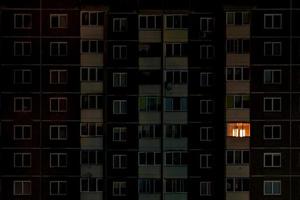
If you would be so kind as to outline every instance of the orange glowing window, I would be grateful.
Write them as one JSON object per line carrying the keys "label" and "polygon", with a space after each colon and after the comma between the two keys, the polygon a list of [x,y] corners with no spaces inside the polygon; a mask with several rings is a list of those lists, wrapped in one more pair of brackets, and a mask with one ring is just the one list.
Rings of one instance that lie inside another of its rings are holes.
{"label": "orange glowing window", "polygon": [[227,126],[227,136],[230,137],[249,137],[250,135],[250,123],[228,123]]}

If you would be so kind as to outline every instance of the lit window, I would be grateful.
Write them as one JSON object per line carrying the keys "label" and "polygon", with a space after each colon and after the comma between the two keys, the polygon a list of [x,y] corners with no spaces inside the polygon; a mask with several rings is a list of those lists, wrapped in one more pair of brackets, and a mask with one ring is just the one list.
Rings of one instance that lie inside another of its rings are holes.
{"label": "lit window", "polygon": [[228,123],[227,126],[227,136],[232,137],[249,137],[250,135],[250,124],[248,123]]}

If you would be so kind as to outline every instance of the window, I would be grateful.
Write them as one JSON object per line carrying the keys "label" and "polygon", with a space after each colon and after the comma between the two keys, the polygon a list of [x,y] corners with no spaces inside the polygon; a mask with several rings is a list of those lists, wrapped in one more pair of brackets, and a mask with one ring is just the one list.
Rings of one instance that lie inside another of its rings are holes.
{"label": "window", "polygon": [[249,163],[249,151],[247,150],[227,150],[226,153],[226,164],[229,165],[248,165]]}
{"label": "window", "polygon": [[281,181],[269,180],[271,181],[264,181],[264,195],[281,195]]}
{"label": "window", "polygon": [[235,177],[228,177],[226,181],[226,191],[229,192],[238,192],[249,191],[249,178]]}
{"label": "window", "polygon": [[127,183],[122,181],[122,182],[117,181],[119,182],[114,181],[113,184],[113,188],[112,193],[113,191],[113,196],[126,196],[127,194]]}
{"label": "window", "polygon": [[127,114],[127,100],[113,100],[113,114],[118,115],[123,114]]}
{"label": "window", "polygon": [[57,97],[59,98],[50,98],[50,112],[67,112],[67,98],[61,97]]}
{"label": "window", "polygon": [[15,197],[17,195],[31,195],[32,193],[32,186],[31,181],[23,180],[17,180],[19,181],[14,181],[13,184],[13,189]]}
{"label": "window", "polygon": [[113,130],[113,141],[116,142],[126,142],[127,138],[127,128],[125,127],[114,127]]}
{"label": "window", "polygon": [[212,141],[213,137],[213,127],[200,127],[200,141]]}
{"label": "window", "polygon": [[14,153],[14,167],[17,168],[30,168],[31,166],[31,153]]}
{"label": "window", "polygon": [[142,112],[155,112],[160,110],[160,97],[144,96],[140,97],[139,98],[139,111]]}
{"label": "window", "polygon": [[50,42],[50,56],[67,56],[68,44],[67,42]]}
{"label": "window", "polygon": [[140,15],[139,18],[139,28],[142,29],[160,29],[161,27],[161,23],[162,21],[161,16],[151,15]]}
{"label": "window", "polygon": [[265,97],[264,100],[264,112],[280,112],[281,110],[281,98],[279,97]]}
{"label": "window", "polygon": [[264,42],[264,56],[281,56],[282,54],[282,43],[280,42]]}
{"label": "window", "polygon": [[170,44],[166,44],[166,56],[169,57],[176,57],[187,56],[187,51],[186,51],[187,49],[186,44],[182,43],[168,43]]}
{"label": "window", "polygon": [[264,167],[281,167],[281,153],[264,153]]}
{"label": "window", "polygon": [[185,136],[185,132],[187,132],[187,126],[182,124],[169,124],[165,125],[165,137],[170,138],[181,138]]}
{"label": "window", "polygon": [[179,165],[183,165],[187,164],[187,153],[185,152],[181,152],[175,151],[177,152],[173,151],[175,152],[165,152],[165,165],[170,166]]}
{"label": "window", "polygon": [[100,81],[101,79],[101,70],[95,67],[82,67],[81,70],[81,81],[86,82],[93,82]]}
{"label": "window", "polygon": [[214,109],[214,101],[212,100],[200,100],[200,114],[209,114],[213,113]]}
{"label": "window", "polygon": [[208,87],[212,86],[213,82],[213,73],[211,72],[201,72],[200,75],[200,87]]}
{"label": "window", "polygon": [[14,112],[31,112],[32,108],[32,98],[30,97],[15,97],[14,100]]}
{"label": "window", "polygon": [[187,84],[188,80],[188,72],[186,71],[169,71],[165,72],[165,80],[167,84]]}
{"label": "window", "polygon": [[32,126],[30,125],[14,125],[14,140],[30,140],[32,137]]}
{"label": "window", "polygon": [[250,40],[248,39],[230,39],[226,41],[226,45],[227,53],[240,54],[242,54],[249,53],[250,45]]}
{"label": "window", "polygon": [[250,104],[250,96],[246,95],[230,95],[228,96],[227,97],[227,108],[236,109],[240,109],[249,108]]}
{"label": "window", "polygon": [[14,42],[14,56],[31,56],[32,52],[32,43],[29,41],[23,41],[21,42]]}
{"label": "window", "polygon": [[211,196],[211,182],[200,182],[200,196]]}
{"label": "window", "polygon": [[264,139],[268,140],[269,139],[281,139],[281,125],[264,125],[263,127],[264,135]]}
{"label": "window", "polygon": [[114,169],[123,169],[127,168],[127,159],[128,161],[127,155],[123,154],[119,155],[113,155],[112,158],[112,165]]}
{"label": "window", "polygon": [[165,98],[165,111],[168,112],[186,112],[187,110],[187,97],[167,97],[169,98]]}
{"label": "window", "polygon": [[90,177],[88,178],[81,178],[81,190],[79,191],[84,192],[98,192],[102,191],[103,185],[103,180],[100,178],[96,178]]}
{"label": "window", "polygon": [[101,151],[93,150],[83,150],[85,151],[81,151],[81,164],[92,165],[98,165],[102,163],[101,160],[102,162],[101,158],[102,159],[101,155]]}
{"label": "window", "polygon": [[51,196],[54,195],[52,196],[57,195],[67,195],[67,181],[50,181],[50,194]]}
{"label": "window", "polygon": [[81,98],[81,109],[102,109],[102,96],[98,95],[82,95]]}
{"label": "window", "polygon": [[249,68],[247,67],[240,66],[242,67],[237,66],[235,67],[228,67],[226,70],[226,76],[227,80],[231,80],[229,81],[236,80],[249,80]]}
{"label": "window", "polygon": [[166,19],[166,28],[171,29],[183,29],[188,28],[188,16],[186,15],[167,15],[165,19]]}
{"label": "window", "polygon": [[264,28],[267,29],[281,29],[282,27],[282,14],[264,14]]}
{"label": "window", "polygon": [[143,125],[139,125],[138,128],[139,137],[140,139],[145,138],[153,138],[153,139],[161,137],[160,136],[160,131],[161,133],[160,126],[161,125],[155,124],[145,124]]}
{"label": "window", "polygon": [[167,192],[176,193],[183,193],[187,192],[187,180],[185,179],[166,179],[166,192],[169,193]]}
{"label": "window", "polygon": [[227,137],[249,137],[250,135],[250,123],[242,123],[238,122],[240,123],[228,123],[227,126]]}
{"label": "window", "polygon": [[138,182],[139,193],[150,193],[148,194],[159,193],[161,190],[161,183],[160,179],[139,179]]}
{"label": "window", "polygon": [[212,45],[200,45],[200,59],[212,59],[214,57],[215,51],[214,46]]}
{"label": "window", "polygon": [[214,28],[214,19],[211,17],[201,17],[200,20],[200,31],[203,32],[212,32]]}
{"label": "window", "polygon": [[68,24],[68,19],[67,14],[50,14],[50,28],[67,28]]}
{"label": "window", "polygon": [[83,137],[94,137],[103,135],[103,128],[101,123],[87,122],[89,123],[81,123],[80,126],[80,135]]}
{"label": "window", "polygon": [[127,87],[127,78],[128,74],[124,72],[125,73],[113,73],[113,87]]}
{"label": "window", "polygon": [[114,45],[113,48],[113,59],[116,60],[123,60],[127,59],[127,46],[125,45]]}
{"label": "window", "polygon": [[250,12],[226,12],[226,24],[229,25],[242,25],[249,24],[250,22]]}
{"label": "window", "polygon": [[139,166],[156,165],[160,165],[161,163],[161,153],[157,152],[139,152],[138,156],[139,160]]}
{"label": "window", "polygon": [[31,29],[32,27],[32,14],[14,14],[14,28],[17,29]]}
{"label": "window", "polygon": [[19,70],[14,70],[14,84],[31,84],[32,82],[32,72],[31,70],[23,69],[17,69]]}
{"label": "window", "polygon": [[127,18],[113,18],[113,32],[127,32],[128,28],[128,23]]}
{"label": "window", "polygon": [[96,26],[103,25],[104,19],[104,12],[99,11],[82,11],[81,14],[81,25],[84,26]]}
{"label": "window", "polygon": [[269,69],[271,70],[264,70],[264,84],[281,84],[281,75],[282,71],[280,70],[273,70]]}
{"label": "window", "polygon": [[67,167],[67,153],[50,153],[50,168],[54,168]]}
{"label": "window", "polygon": [[67,138],[67,125],[51,125],[49,126],[50,140],[66,140]]}
{"label": "window", "polygon": [[68,71],[66,70],[51,70],[49,71],[50,77],[50,84],[67,84],[68,80]]}
{"label": "window", "polygon": [[103,52],[103,43],[99,40],[81,40],[81,53],[98,53]]}
{"label": "window", "polygon": [[212,155],[210,154],[200,154],[200,168],[211,168],[212,166]]}

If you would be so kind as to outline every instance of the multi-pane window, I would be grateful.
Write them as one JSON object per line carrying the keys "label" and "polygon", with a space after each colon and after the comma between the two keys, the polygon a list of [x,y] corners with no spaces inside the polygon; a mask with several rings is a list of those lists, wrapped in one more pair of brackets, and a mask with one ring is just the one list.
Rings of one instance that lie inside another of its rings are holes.
{"label": "multi-pane window", "polygon": [[63,97],[52,97],[54,98],[50,98],[50,112],[67,112],[67,98]]}
{"label": "multi-pane window", "polygon": [[123,169],[127,168],[128,162],[128,156],[125,154],[115,154],[113,155],[112,156],[112,167],[115,169]]}
{"label": "multi-pane window", "polygon": [[281,97],[265,97],[264,100],[264,112],[280,112],[281,110]]}
{"label": "multi-pane window", "polygon": [[264,195],[281,195],[281,181],[279,180],[271,180],[267,181],[264,181]]}
{"label": "multi-pane window", "polygon": [[282,54],[282,43],[280,42],[273,42],[269,41],[271,42],[264,42],[264,56],[281,56]]}
{"label": "multi-pane window", "polygon": [[183,29],[188,28],[188,16],[186,15],[167,15],[166,17],[165,15],[166,24],[166,28],[171,29]]}
{"label": "multi-pane window", "polygon": [[281,78],[282,70],[266,69],[268,70],[264,70],[264,84],[281,84]]}
{"label": "multi-pane window", "polygon": [[67,153],[50,153],[50,168],[54,168],[67,167]]}
{"label": "multi-pane window", "polygon": [[80,135],[83,137],[95,137],[103,135],[103,128],[101,123],[89,122],[87,123],[81,123],[80,126]]}
{"label": "multi-pane window", "polygon": [[82,95],[81,98],[81,109],[101,109],[102,107],[102,96],[98,95]]}
{"label": "multi-pane window", "polygon": [[67,138],[67,125],[50,125],[49,128],[49,132],[50,140],[66,140]]}
{"label": "multi-pane window", "polygon": [[215,47],[212,45],[200,45],[200,59],[212,59],[215,55]]}
{"label": "multi-pane window", "polygon": [[28,180],[18,180],[13,182],[13,192],[14,196],[21,195],[31,195],[32,193],[32,182]]}
{"label": "multi-pane window", "polygon": [[81,164],[92,165],[96,165],[101,164],[101,159],[102,159],[101,155],[101,151],[93,150],[84,150],[82,151],[81,152]]}
{"label": "multi-pane window", "polygon": [[50,28],[67,28],[68,24],[68,15],[66,14],[50,14]]}
{"label": "multi-pane window", "polygon": [[142,57],[160,57],[161,55],[161,48],[162,48],[160,44],[158,43],[140,43],[139,46],[139,56]]}
{"label": "multi-pane window", "polygon": [[153,138],[153,139],[161,137],[160,136],[160,131],[161,133],[160,126],[161,125],[155,124],[142,124],[144,125],[139,125],[138,128],[139,137],[140,139],[143,138]]}
{"label": "multi-pane window", "polygon": [[113,100],[113,114],[118,115],[123,114],[127,114],[127,100]]}
{"label": "multi-pane window", "polygon": [[119,72],[117,73],[113,73],[113,87],[127,87],[127,78],[128,74],[124,72]]}
{"label": "multi-pane window", "polygon": [[169,193],[169,192],[172,193],[183,193],[187,192],[187,179],[166,179],[166,192]]}
{"label": "multi-pane window", "polygon": [[81,178],[80,183],[81,188],[80,191],[83,192],[98,192],[103,191],[103,180],[100,178],[88,177],[90,178]]}
{"label": "multi-pane window", "polygon": [[32,27],[32,14],[14,14],[14,28],[17,29],[31,29]]}
{"label": "multi-pane window", "polygon": [[114,45],[113,48],[113,59],[116,60],[122,60],[127,59],[127,46],[125,45]]}
{"label": "multi-pane window", "polygon": [[14,140],[30,140],[32,137],[32,126],[30,125],[14,125]]}
{"label": "multi-pane window", "polygon": [[28,41],[20,41],[18,42],[14,42],[14,56],[31,56],[32,52],[32,42]]}
{"label": "multi-pane window", "polygon": [[247,67],[240,67],[236,66],[238,67],[228,67],[226,70],[226,79],[231,81],[232,80],[249,80],[249,68]]}
{"label": "multi-pane window", "polygon": [[164,103],[165,101],[165,111],[168,112],[186,112],[187,110],[187,97],[166,97]]}
{"label": "multi-pane window", "polygon": [[165,152],[165,165],[170,166],[179,165],[183,165],[187,164],[187,153],[185,152],[174,151],[172,152]]}
{"label": "multi-pane window", "polygon": [[101,70],[96,67],[82,67],[81,70],[81,81],[88,82],[93,82],[100,81],[101,79]]}
{"label": "multi-pane window", "polygon": [[200,141],[212,141],[213,137],[213,132],[214,134],[213,130],[213,127],[200,127]]}
{"label": "multi-pane window", "polygon": [[68,50],[68,43],[66,42],[50,42],[50,56],[67,56]]}
{"label": "multi-pane window", "polygon": [[127,194],[127,183],[124,181],[114,181],[112,185],[112,195],[115,196],[126,196]]}
{"label": "multi-pane window", "polygon": [[140,97],[139,98],[139,111],[144,112],[152,112],[159,111],[160,107],[160,97],[150,96],[142,96]]}
{"label": "multi-pane window", "polygon": [[249,52],[250,46],[250,40],[248,39],[230,39],[226,41],[226,45],[227,53],[240,54],[244,54]]}
{"label": "multi-pane window", "polygon": [[26,69],[17,69],[19,70],[14,70],[14,84],[31,84],[32,82],[32,70]]}
{"label": "multi-pane window", "polygon": [[186,135],[184,135],[187,130],[186,131],[187,126],[182,124],[169,124],[165,125],[165,137],[170,138],[181,138],[185,136]]}
{"label": "multi-pane window", "polygon": [[264,153],[264,167],[281,167],[281,153]]}
{"label": "multi-pane window", "polygon": [[168,43],[170,44],[166,44],[166,56],[169,57],[176,57],[187,56],[187,49],[186,44],[182,43]]}
{"label": "multi-pane window", "polygon": [[240,192],[249,191],[249,178],[239,177],[228,177],[226,180],[226,191],[229,192]]}
{"label": "multi-pane window", "polygon": [[249,24],[250,22],[250,13],[248,12],[227,12],[226,15],[226,24],[229,25],[242,25]]}
{"label": "multi-pane window", "polygon": [[226,164],[229,165],[242,165],[249,164],[249,151],[247,150],[227,150],[226,153]]}
{"label": "multi-pane window", "polygon": [[167,84],[187,84],[188,76],[188,72],[186,71],[169,71],[165,72],[165,80]]}
{"label": "multi-pane window", "polygon": [[203,32],[212,32],[214,28],[214,19],[211,17],[201,17],[200,20],[200,31]]}
{"label": "multi-pane window", "polygon": [[250,101],[250,97],[247,95],[230,95],[228,96],[227,97],[227,108],[239,109],[248,108],[249,108]]}
{"label": "multi-pane window", "polygon": [[14,100],[14,112],[31,112],[32,108],[32,98],[30,97],[15,97]]}
{"label": "multi-pane window", "polygon": [[282,27],[282,14],[264,14],[264,28],[267,29],[281,29]]}
{"label": "multi-pane window", "polygon": [[14,167],[17,168],[27,168],[31,167],[31,153],[14,153]]}
{"label": "multi-pane window", "polygon": [[200,75],[200,86],[203,87],[208,87],[212,86],[213,82],[213,73],[211,72],[201,72]]}
{"label": "multi-pane window", "polygon": [[67,84],[68,80],[68,71],[66,70],[50,70],[49,72],[50,80],[50,84]]}
{"label": "multi-pane window", "polygon": [[211,168],[212,166],[212,154],[200,154],[200,168]]}
{"label": "multi-pane window", "polygon": [[127,18],[113,18],[113,32],[126,32],[128,29],[128,22]]}
{"label": "multi-pane window", "polygon": [[139,160],[139,164],[140,166],[149,165],[160,165],[161,163],[161,153],[157,152],[139,152],[138,156]]}
{"label": "multi-pane window", "polygon": [[207,181],[201,181],[200,184],[200,196],[211,196],[212,194],[211,187],[212,183]]}
{"label": "multi-pane window", "polygon": [[207,100],[200,100],[200,114],[212,114],[214,111],[214,102],[213,100],[209,100],[205,99]]}
{"label": "multi-pane window", "polygon": [[127,127],[113,127],[113,129],[112,140],[116,142],[126,142],[127,138]]}
{"label": "multi-pane window", "polygon": [[49,193],[51,196],[62,195],[67,195],[67,181],[51,181],[49,182],[49,186],[50,188]]}
{"label": "multi-pane window", "polygon": [[264,135],[264,139],[268,140],[268,139],[272,140],[270,139],[281,139],[281,125],[264,125],[263,128]]}
{"label": "multi-pane window", "polygon": [[99,53],[103,51],[103,45],[101,41],[99,40],[81,40],[81,52],[84,53]]}
{"label": "multi-pane window", "polygon": [[142,29],[159,29],[161,28],[162,18],[161,16],[153,15],[140,15],[139,18],[139,28]]}
{"label": "multi-pane window", "polygon": [[139,193],[150,193],[148,194],[159,193],[161,190],[161,180],[159,179],[139,179],[138,182],[138,188]]}
{"label": "multi-pane window", "polygon": [[104,12],[98,11],[82,11],[81,14],[81,25],[84,26],[98,26],[103,25],[104,19]]}

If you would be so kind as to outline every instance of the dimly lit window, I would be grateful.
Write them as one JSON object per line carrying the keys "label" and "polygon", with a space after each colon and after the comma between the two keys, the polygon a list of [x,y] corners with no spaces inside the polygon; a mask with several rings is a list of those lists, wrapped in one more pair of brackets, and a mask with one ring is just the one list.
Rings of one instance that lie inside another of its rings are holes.
{"label": "dimly lit window", "polygon": [[168,112],[186,112],[187,110],[187,98],[185,97],[168,97],[167,99],[166,97],[164,101],[165,105],[165,111]]}
{"label": "dimly lit window", "polygon": [[264,181],[264,195],[281,195],[281,181],[275,180],[272,180],[268,181]]}
{"label": "dimly lit window", "polygon": [[268,70],[264,70],[264,84],[281,84],[281,75],[282,71],[281,70],[277,70],[269,69]]}

